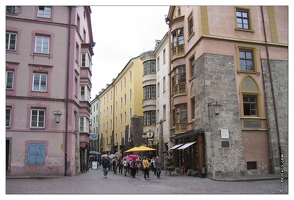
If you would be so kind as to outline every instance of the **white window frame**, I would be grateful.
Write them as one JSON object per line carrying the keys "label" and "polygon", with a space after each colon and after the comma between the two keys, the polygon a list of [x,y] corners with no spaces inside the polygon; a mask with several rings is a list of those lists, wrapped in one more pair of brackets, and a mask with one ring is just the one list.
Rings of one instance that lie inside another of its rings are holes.
{"label": "white window frame", "polygon": [[[44,36],[36,35],[35,38],[35,46],[34,53],[49,54],[50,52],[50,37],[46,36]],[[46,45],[48,46],[46,49]]]}
{"label": "white window frame", "polygon": [[[16,50],[17,40],[17,33],[11,32],[6,32],[6,50]],[[12,43],[12,38],[13,34],[15,36],[14,47],[15,48],[10,48],[14,46],[10,43]],[[8,35],[8,39],[7,37]]]}
{"label": "white window frame", "polygon": [[[30,124],[30,128],[45,128],[46,112],[46,110],[44,109],[31,109]],[[37,112],[36,115],[33,115],[34,110],[35,111]],[[33,121],[33,117],[36,117],[35,121],[34,119]],[[36,123],[36,125],[33,125],[33,123]],[[42,124],[39,123],[43,123],[43,127]],[[43,122],[42,120],[43,117]]]}
{"label": "white window frame", "polygon": [[[48,79],[48,75],[44,73],[33,73],[32,89],[32,91],[43,92],[47,92],[47,87],[48,83],[47,85]],[[35,84],[35,78],[38,76],[39,79],[38,84]],[[45,75],[45,85],[42,85],[42,79]]]}
{"label": "white window frame", "polygon": [[38,10],[37,17],[43,18],[47,18],[49,19],[51,18],[52,8],[51,6],[38,6]]}
{"label": "white window frame", "polygon": [[78,98],[82,101],[90,101],[90,90],[87,85],[80,85],[80,98]]}
{"label": "white window frame", "polygon": [[79,120],[79,132],[86,132],[84,131],[85,129],[85,122],[84,117],[80,117]]}
{"label": "white window frame", "polygon": [[[7,70],[6,73],[6,89],[9,90],[13,90],[13,86],[15,85],[13,85],[14,77],[14,71],[12,70]],[[12,74],[10,78],[9,74]]]}
{"label": "white window frame", "polygon": [[92,69],[92,63],[90,55],[87,53],[82,53],[81,56],[81,67],[86,67],[90,68],[91,71]]}

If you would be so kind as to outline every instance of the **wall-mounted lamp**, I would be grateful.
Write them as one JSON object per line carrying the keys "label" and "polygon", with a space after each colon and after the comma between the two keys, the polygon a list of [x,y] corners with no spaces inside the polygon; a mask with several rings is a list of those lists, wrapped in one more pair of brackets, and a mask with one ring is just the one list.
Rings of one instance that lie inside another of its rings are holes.
{"label": "wall-mounted lamp", "polygon": [[222,105],[217,103],[217,100],[216,103],[212,105],[211,103],[208,103],[208,107],[213,106],[214,106],[214,110],[216,115],[218,115],[220,112],[220,106],[222,106]]}
{"label": "wall-mounted lamp", "polygon": [[57,110],[58,111],[53,111],[53,113],[55,116],[55,122],[58,123],[60,122],[60,120],[62,113],[61,111]]}
{"label": "wall-mounted lamp", "polygon": [[166,14],[165,17],[165,21],[168,26],[170,24],[170,20],[167,16]]}

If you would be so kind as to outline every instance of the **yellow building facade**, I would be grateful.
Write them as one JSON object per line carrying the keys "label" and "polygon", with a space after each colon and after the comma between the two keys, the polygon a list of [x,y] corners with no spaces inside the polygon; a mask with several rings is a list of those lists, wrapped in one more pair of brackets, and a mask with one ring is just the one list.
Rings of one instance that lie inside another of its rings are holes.
{"label": "yellow building facade", "polygon": [[100,141],[100,151],[109,154],[117,152],[122,152],[135,144],[132,140],[131,127],[131,120],[133,116],[143,117],[143,111],[142,107],[143,93],[142,78],[143,74],[143,64],[139,57],[136,57],[131,59],[118,75],[98,96],[100,104],[100,131],[99,135]]}

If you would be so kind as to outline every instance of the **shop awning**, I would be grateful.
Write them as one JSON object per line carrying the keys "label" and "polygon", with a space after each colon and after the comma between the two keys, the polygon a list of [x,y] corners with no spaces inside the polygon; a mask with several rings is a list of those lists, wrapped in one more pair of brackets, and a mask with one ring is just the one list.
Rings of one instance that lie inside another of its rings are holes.
{"label": "shop awning", "polygon": [[176,149],[184,144],[178,144],[174,146],[169,149],[172,150]]}
{"label": "shop awning", "polygon": [[179,148],[178,149],[178,150],[183,149],[185,149],[190,146],[194,144],[195,143],[197,142],[195,141],[193,142],[187,143],[182,146]]}

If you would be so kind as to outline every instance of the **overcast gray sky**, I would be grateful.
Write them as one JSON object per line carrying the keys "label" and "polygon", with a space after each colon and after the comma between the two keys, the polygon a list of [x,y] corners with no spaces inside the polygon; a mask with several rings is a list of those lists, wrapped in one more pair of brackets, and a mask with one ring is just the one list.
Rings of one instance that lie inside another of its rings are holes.
{"label": "overcast gray sky", "polygon": [[161,40],[168,30],[168,26],[165,22],[165,14],[168,14],[169,6],[91,6],[92,13],[91,16],[93,36],[94,41],[96,44],[94,48],[94,55],[92,59],[93,64],[92,69],[92,85],[91,100],[97,95],[102,88],[106,88],[106,84],[110,84],[113,78],[116,78],[119,72],[123,69],[130,59],[139,55],[143,52],[154,48],[155,44],[155,40]]}

